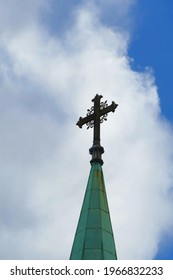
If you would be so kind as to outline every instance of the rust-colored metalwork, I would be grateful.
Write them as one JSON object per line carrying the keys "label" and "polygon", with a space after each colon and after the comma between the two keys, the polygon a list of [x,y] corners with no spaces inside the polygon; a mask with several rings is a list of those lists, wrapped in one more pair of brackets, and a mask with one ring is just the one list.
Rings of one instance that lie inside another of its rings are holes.
{"label": "rust-colored metalwork", "polygon": [[87,110],[87,116],[83,118],[81,117],[80,116],[79,120],[76,125],[78,125],[81,129],[84,124],[88,125],[87,126],[87,130],[89,128],[94,128],[93,139],[93,145],[90,149],[89,151],[92,156],[91,164],[94,162],[99,162],[103,165],[103,161],[101,157],[101,156],[104,152],[103,148],[100,144],[100,125],[102,122],[107,120],[107,116],[110,111],[114,112],[118,105],[113,101],[112,100],[112,104],[108,106],[107,101],[103,102],[101,102],[102,95],[100,95],[96,94],[96,95],[92,100],[93,103],[94,101],[94,106]]}

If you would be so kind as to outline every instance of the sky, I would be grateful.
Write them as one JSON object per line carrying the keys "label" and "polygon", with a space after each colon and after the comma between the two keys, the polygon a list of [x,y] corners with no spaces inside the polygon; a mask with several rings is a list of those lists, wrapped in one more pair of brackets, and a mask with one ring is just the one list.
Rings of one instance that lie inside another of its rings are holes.
{"label": "sky", "polygon": [[173,66],[172,49],[173,41],[171,37],[173,20],[173,2],[168,0],[151,1],[147,0],[71,0],[32,0],[28,1],[16,0],[0,0],[0,167],[0,259],[69,259],[71,249],[90,169],[90,157],[88,150],[92,145],[92,129],[80,128],[76,126],[79,116],[84,116],[92,105],[91,101],[96,93],[103,95],[103,100],[114,101],[119,105],[114,114],[109,114],[108,121],[101,125],[101,143],[105,150],[103,168],[111,217],[117,252],[119,259],[173,259],[173,114],[171,108],[173,86],[171,74]]}

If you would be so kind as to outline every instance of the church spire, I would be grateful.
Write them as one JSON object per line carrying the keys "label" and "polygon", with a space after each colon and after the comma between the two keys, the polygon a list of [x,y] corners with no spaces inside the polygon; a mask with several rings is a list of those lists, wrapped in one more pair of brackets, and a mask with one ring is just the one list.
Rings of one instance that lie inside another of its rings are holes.
{"label": "church spire", "polygon": [[110,260],[117,259],[117,257],[114,239],[109,210],[102,168],[103,161],[102,156],[104,150],[100,143],[100,125],[106,118],[108,113],[115,110],[118,105],[113,102],[109,107],[106,102],[100,102],[102,96],[97,94],[93,100],[94,105],[88,112],[86,117],[82,118],[80,117],[77,125],[81,128],[85,123],[89,129],[89,127],[94,127],[93,145],[89,151],[92,156],[91,163],[91,168],[87,186],[82,207],[76,232],[71,252],[70,259],[82,260]]}

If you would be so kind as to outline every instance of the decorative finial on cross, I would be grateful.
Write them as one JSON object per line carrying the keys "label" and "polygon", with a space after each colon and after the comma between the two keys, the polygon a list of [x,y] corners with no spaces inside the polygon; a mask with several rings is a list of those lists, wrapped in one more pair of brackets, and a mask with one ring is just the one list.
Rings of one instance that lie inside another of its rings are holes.
{"label": "decorative finial on cross", "polygon": [[104,148],[100,145],[100,123],[107,120],[107,116],[110,111],[114,112],[118,105],[114,102],[112,100],[112,104],[108,106],[107,101],[103,102],[100,101],[102,97],[101,95],[96,94],[96,95],[92,101],[93,103],[94,101],[94,106],[87,110],[87,116],[83,118],[81,116],[76,124],[77,125],[81,128],[85,124],[87,125],[87,129],[90,128],[94,127],[93,144],[93,145],[89,150],[89,151],[92,156],[91,164],[94,162],[99,162],[103,165],[103,161],[101,157],[104,152]]}

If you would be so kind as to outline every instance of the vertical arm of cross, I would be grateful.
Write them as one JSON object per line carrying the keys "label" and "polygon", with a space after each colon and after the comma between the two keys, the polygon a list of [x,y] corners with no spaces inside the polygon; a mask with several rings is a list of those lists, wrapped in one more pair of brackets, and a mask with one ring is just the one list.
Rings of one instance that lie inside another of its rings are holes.
{"label": "vertical arm of cross", "polygon": [[100,145],[100,101],[102,97],[102,96],[97,94],[93,100],[92,100],[94,103],[94,127],[93,144],[96,145]]}

